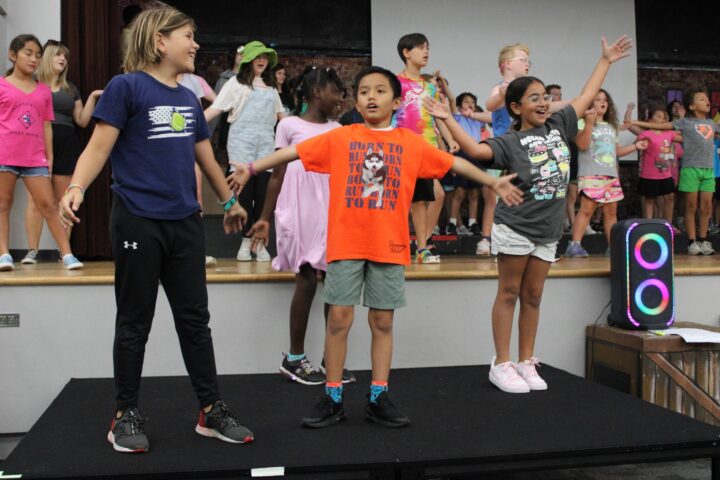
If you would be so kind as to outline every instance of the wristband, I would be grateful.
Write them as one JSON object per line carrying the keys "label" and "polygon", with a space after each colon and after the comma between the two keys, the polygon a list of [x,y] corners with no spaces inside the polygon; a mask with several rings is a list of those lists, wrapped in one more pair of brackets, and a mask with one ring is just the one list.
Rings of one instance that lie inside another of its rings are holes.
{"label": "wristband", "polygon": [[250,162],[248,165],[248,171],[251,177],[252,176],[256,176],[257,174],[257,173],[254,166],[254,162]]}
{"label": "wristband", "polygon": [[223,208],[223,209],[225,212],[229,211],[232,207],[234,205],[237,203],[237,198],[233,195],[228,201],[224,203]]}
{"label": "wristband", "polygon": [[81,185],[77,184],[72,184],[68,186],[65,191],[64,194],[65,195],[72,189],[78,189],[80,190],[83,197],[84,197],[85,191],[85,190]]}

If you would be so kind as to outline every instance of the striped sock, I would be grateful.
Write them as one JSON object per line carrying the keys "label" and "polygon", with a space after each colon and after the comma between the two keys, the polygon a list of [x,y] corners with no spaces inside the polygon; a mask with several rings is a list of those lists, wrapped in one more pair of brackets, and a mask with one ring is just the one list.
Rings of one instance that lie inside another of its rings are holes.
{"label": "striped sock", "polygon": [[369,403],[376,403],[379,395],[388,390],[388,381],[372,381],[370,388],[370,394]]}
{"label": "striped sock", "polygon": [[326,382],[325,389],[326,394],[331,398],[334,403],[342,403],[343,399],[343,386],[342,382]]}

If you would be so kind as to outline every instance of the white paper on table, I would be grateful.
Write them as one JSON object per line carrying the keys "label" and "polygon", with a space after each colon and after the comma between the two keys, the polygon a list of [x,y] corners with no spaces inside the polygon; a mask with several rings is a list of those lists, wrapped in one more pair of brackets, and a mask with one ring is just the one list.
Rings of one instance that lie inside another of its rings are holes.
{"label": "white paper on table", "polygon": [[660,330],[666,335],[670,335],[672,334],[681,336],[686,343],[720,343],[720,333],[702,329],[694,328],[668,328],[670,329]]}

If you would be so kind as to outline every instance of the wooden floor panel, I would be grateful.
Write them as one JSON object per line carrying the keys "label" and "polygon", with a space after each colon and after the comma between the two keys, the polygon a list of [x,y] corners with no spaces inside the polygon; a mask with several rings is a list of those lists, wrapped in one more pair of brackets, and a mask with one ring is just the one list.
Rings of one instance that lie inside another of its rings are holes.
{"label": "wooden floor panel", "polygon": [[[16,262],[16,269],[11,272],[0,272],[0,285],[100,285],[113,283],[114,269],[113,263],[109,261],[86,262],[83,271],[66,271],[59,262],[42,262],[36,265],[22,265]],[[407,267],[406,276],[407,280],[436,280],[497,278],[497,267],[494,259],[471,256],[444,256],[441,264],[431,265],[422,265],[414,263]],[[294,275],[290,272],[277,272],[272,270],[270,263],[246,262],[238,262],[233,259],[219,259],[217,266],[207,269],[207,283],[280,282],[293,281]],[[599,277],[609,276],[610,272],[609,258],[601,257],[592,257],[583,259],[562,259],[552,266],[549,276],[558,278]],[[679,255],[675,257],[675,273],[680,276],[691,275],[720,275],[720,255],[708,257],[692,257]]]}

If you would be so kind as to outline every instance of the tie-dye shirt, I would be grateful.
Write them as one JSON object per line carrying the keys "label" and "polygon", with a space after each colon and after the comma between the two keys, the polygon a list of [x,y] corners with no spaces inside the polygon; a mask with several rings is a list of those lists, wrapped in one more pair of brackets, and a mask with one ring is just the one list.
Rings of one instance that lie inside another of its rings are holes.
{"label": "tie-dye shirt", "polygon": [[423,105],[422,99],[425,95],[437,99],[439,98],[437,88],[432,83],[421,80],[416,80],[400,75],[396,76],[401,84],[401,89],[402,103],[394,115],[393,126],[406,128],[422,136],[427,142],[436,147],[438,146],[438,142],[436,126],[434,118]]}

